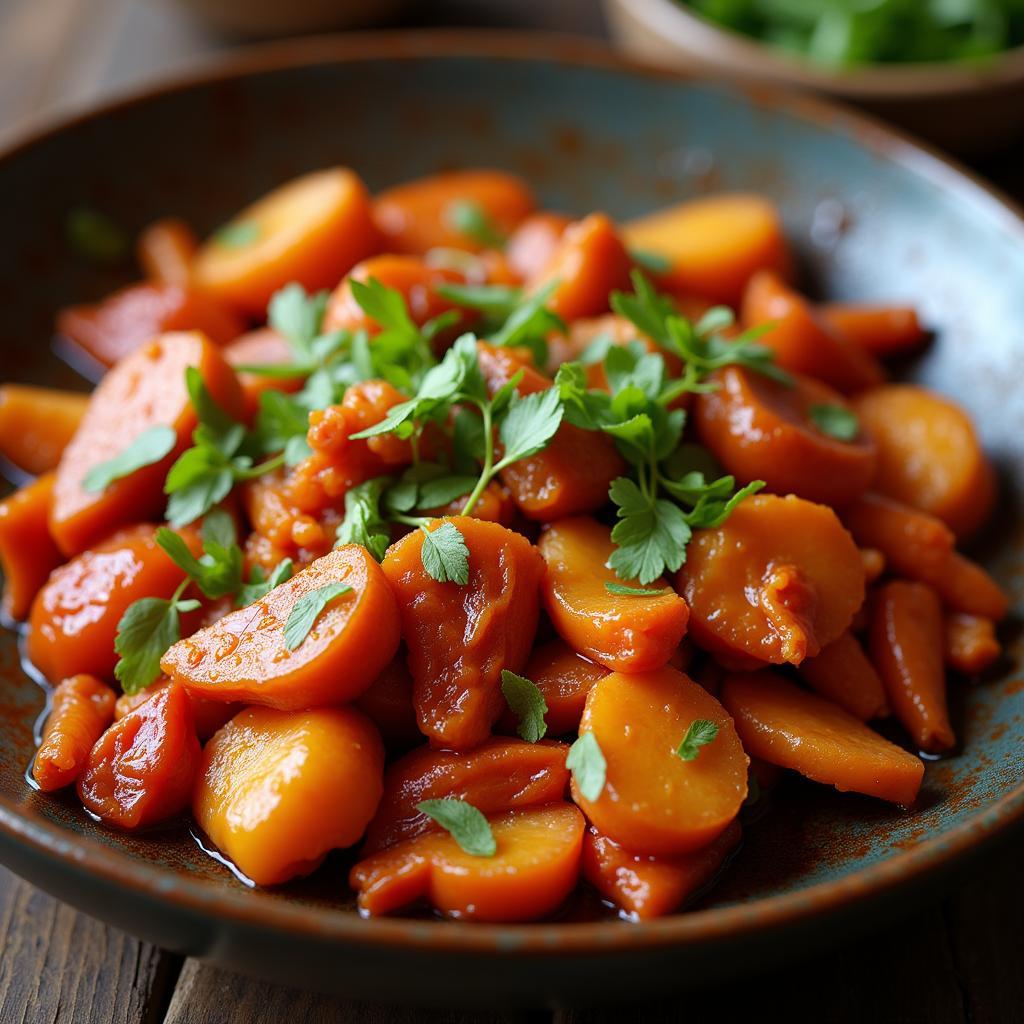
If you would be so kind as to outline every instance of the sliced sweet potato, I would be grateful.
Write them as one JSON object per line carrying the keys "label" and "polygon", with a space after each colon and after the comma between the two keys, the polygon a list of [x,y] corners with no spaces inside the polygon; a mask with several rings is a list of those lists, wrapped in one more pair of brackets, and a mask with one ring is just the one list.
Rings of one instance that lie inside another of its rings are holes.
{"label": "sliced sweet potato", "polygon": [[800,676],[818,693],[837,704],[862,721],[886,716],[890,712],[885,688],[880,677],[855,636],[848,630],[820,651],[817,656],[805,660],[799,667]]}
{"label": "sliced sweet potato", "polygon": [[33,475],[47,473],[55,468],[64,449],[76,431],[85,413],[89,400],[87,394],[16,384],[0,385],[0,454],[22,470]]}
{"label": "sliced sweet potato", "polygon": [[507,258],[512,270],[522,281],[529,281],[540,275],[548,265],[557,250],[565,230],[572,221],[567,215],[549,211],[541,211],[526,217],[510,235],[506,249]]}

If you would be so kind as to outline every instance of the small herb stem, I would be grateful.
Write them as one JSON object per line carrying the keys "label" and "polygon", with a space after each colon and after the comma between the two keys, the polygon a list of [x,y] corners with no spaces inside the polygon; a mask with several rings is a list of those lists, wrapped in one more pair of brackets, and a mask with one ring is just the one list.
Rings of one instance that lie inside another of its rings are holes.
{"label": "small herb stem", "polygon": [[389,516],[391,521],[413,527],[422,528],[432,521],[431,518],[410,516],[399,513],[394,513]]}
{"label": "small herb stem", "polygon": [[284,465],[285,459],[283,452],[271,458],[248,469],[244,469],[234,468],[233,473],[235,480],[242,481],[255,479]]}
{"label": "small herb stem", "polygon": [[170,604],[172,607],[177,605],[183,594],[187,588],[191,581],[190,577],[186,576],[177,587],[170,600]]}
{"label": "small herb stem", "polygon": [[469,516],[496,471],[494,465],[494,446],[492,412],[490,403],[481,403],[481,409],[482,413],[485,450],[485,457],[482,472],[475,486],[467,499],[462,511],[462,515]]}

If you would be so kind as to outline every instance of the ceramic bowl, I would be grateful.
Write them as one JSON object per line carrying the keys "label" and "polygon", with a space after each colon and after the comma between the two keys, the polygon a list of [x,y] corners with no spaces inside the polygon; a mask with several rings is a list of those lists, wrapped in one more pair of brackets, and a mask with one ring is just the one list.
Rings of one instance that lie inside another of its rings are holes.
{"label": "ceramic bowl", "polygon": [[[545,204],[571,211],[602,209],[621,218],[715,189],[754,189],[775,199],[806,268],[807,287],[834,298],[910,301],[937,331],[937,342],[909,373],[968,406],[1002,475],[1003,499],[982,556],[1020,599],[1022,538],[1015,516],[1024,479],[1024,395],[1019,370],[1024,351],[1024,224],[1011,206],[957,169],[858,116],[806,99],[717,87],[639,68],[580,44],[529,37],[429,34],[351,37],[257,51],[170,86],[149,90],[37,134],[0,156],[0,348],[4,378],[69,385],[74,374],[49,353],[54,309],[99,296],[131,275],[78,264],[61,243],[67,211],[83,203],[107,212],[130,231],[173,211],[207,232],[245,203],[290,175],[336,162],[356,166],[374,189],[446,166],[490,164],[527,175]],[[15,635],[4,632],[0,647],[0,860],[66,901],[163,946],[274,980],[333,989],[357,998],[504,1004],[655,993],[774,963],[870,927],[907,905],[1024,816],[1024,689],[1012,636],[1007,663],[987,678],[955,686],[953,705],[961,746],[954,756],[929,764],[920,806],[912,813],[791,779],[775,794],[773,811],[749,826],[743,849],[717,889],[686,912],[638,926],[619,921],[582,895],[554,920],[519,926],[476,926],[423,918],[361,919],[344,887],[345,859],[339,855],[308,881],[274,890],[248,890],[180,830],[127,836],[89,821],[71,797],[42,797],[24,782],[44,694],[22,671]]]}

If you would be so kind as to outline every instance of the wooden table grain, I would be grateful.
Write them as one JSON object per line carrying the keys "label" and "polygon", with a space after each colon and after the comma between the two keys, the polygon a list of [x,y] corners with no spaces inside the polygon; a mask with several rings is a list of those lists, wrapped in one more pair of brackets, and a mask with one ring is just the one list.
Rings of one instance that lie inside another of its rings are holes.
{"label": "wooden table grain", "polygon": [[[623,1005],[600,1011],[538,1009],[525,1014],[434,1012],[360,1004],[271,985],[165,952],[69,909],[0,867],[0,1024],[113,1024],[242,1024],[290,1019],[310,1024],[400,1022],[404,1024],[495,1024],[503,1021],[554,1024],[658,1024],[694,1020],[856,1024],[875,1021],[903,1024],[1013,1024],[1024,1021],[1024,868],[1018,843],[980,862],[964,884],[935,906],[877,934],[782,971],[648,1006],[622,978]],[[19,130],[28,119],[86,104],[105,94],[190,64],[232,45],[187,18],[167,0],[0,0],[0,139]],[[405,24],[507,25],[602,34],[603,25],[594,0],[426,0],[407,9]],[[1018,151],[979,167],[1024,199],[1024,143]]]}

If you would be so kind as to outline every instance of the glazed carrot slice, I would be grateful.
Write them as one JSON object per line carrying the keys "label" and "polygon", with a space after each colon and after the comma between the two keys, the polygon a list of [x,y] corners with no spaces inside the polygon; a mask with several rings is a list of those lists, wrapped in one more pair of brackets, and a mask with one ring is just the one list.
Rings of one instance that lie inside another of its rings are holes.
{"label": "glazed carrot slice", "polygon": [[[189,694],[194,716],[195,731],[199,740],[205,742],[229,720],[242,709],[242,705],[211,700],[193,694]],[[114,708],[114,720],[120,720],[170,685],[170,680],[162,675],[155,683],[133,694],[123,694],[117,698]],[[184,631],[184,616],[182,626]]]}
{"label": "glazed carrot slice", "polygon": [[547,566],[541,590],[545,608],[557,632],[575,650],[613,671],[642,672],[662,667],[676,651],[686,631],[688,612],[686,604],[663,579],[645,588],[647,596],[621,596],[608,591],[606,585],[623,583],[606,564],[615,548],[609,528],[588,517],[576,517],[559,521],[543,533],[537,544]]}
{"label": "glazed carrot slice", "polygon": [[374,725],[357,710],[343,707],[288,711],[259,707],[244,709],[215,734],[203,751],[199,779],[192,802],[194,819],[222,853],[248,878],[260,885],[276,885],[316,869],[330,850],[352,846],[359,840],[376,809],[382,792],[384,749]]}
{"label": "glazed carrot slice", "polygon": [[870,648],[873,660],[885,685],[893,711],[920,749],[934,754],[949,749],[955,744],[955,737],[949,721],[946,697],[946,679],[943,661],[944,635],[942,614],[938,598],[925,584],[898,580],[883,585],[873,594],[870,630]]}
{"label": "glazed carrot slice", "polygon": [[[242,395],[234,374],[212,342],[201,333],[163,334],[120,362],[93,391],[82,423],[63,453],[56,474],[49,528],[64,554],[75,555],[120,526],[159,515],[164,506],[163,482],[176,456],[188,446],[197,419],[186,388],[185,368],[196,367],[214,400],[234,417],[242,414]],[[101,491],[87,491],[84,481],[90,470],[120,454],[145,431],[158,426],[172,427],[177,437],[175,448],[163,459],[120,478]]]}
{"label": "glazed carrot slice", "polygon": [[85,768],[91,750],[114,718],[115,692],[93,676],[79,674],[61,681],[54,690],[42,742],[33,761],[32,774],[40,789],[47,793],[74,783]]}
{"label": "glazed carrot slice", "polygon": [[823,649],[817,656],[805,660],[799,667],[800,676],[818,693],[842,707],[861,721],[886,716],[889,712],[887,696],[881,679],[855,636],[849,630]]}
{"label": "glazed carrot slice", "polygon": [[199,766],[201,753],[192,718],[192,705],[181,686],[171,685],[106,730],[92,749],[85,770],[78,779],[77,790],[80,799],[87,809],[108,824],[131,830],[159,823],[180,813],[188,807]]}
{"label": "glazed carrot slice", "polygon": [[916,310],[911,307],[835,303],[822,306],[820,312],[826,322],[833,330],[868,352],[880,357],[899,354],[918,347],[926,340],[927,333],[920,324]]}
{"label": "glazed carrot slice", "polygon": [[61,454],[80,424],[89,402],[87,394],[16,384],[0,385],[0,454],[22,470],[33,475],[40,475],[54,469],[59,461]]}
{"label": "glazed carrot slice", "polygon": [[[747,793],[747,759],[728,714],[719,702],[691,679],[669,666],[654,671],[636,674],[612,673],[597,682],[589,693],[579,732],[594,735],[606,761],[606,784],[597,799],[587,799],[574,778],[572,795],[594,825],[603,833],[632,852],[654,855],[679,855],[703,848],[719,836],[736,816]],[[692,760],[684,760],[677,752],[692,723],[704,720],[717,725],[717,736]]]}
{"label": "glazed carrot slice", "polygon": [[606,899],[616,906],[630,920],[648,920],[667,915],[678,909],[687,899],[701,891],[718,875],[726,860],[739,844],[742,832],[739,821],[734,819],[719,836],[703,849],[672,857],[654,857],[629,852],[591,825],[583,836],[582,875]]}
{"label": "glazed carrot slice", "polygon": [[955,613],[945,616],[945,661],[950,668],[966,675],[974,675],[983,672],[997,660],[1003,651],[996,634],[994,621],[985,617]]}
{"label": "glazed carrot slice", "polygon": [[729,667],[755,668],[766,662],[799,664],[839,637],[849,626],[864,597],[864,568],[856,546],[831,509],[791,496],[756,495],[741,502],[720,528],[697,531],[687,550],[687,560],[678,574],[677,587],[690,605],[690,635],[695,644],[712,652]]}
{"label": "glazed carrot slice", "polygon": [[968,415],[952,401],[912,385],[890,385],[869,391],[855,400],[855,408],[866,433],[874,439],[879,452],[874,489],[894,499],[920,509],[944,521],[959,538],[974,534],[990,517],[996,497],[995,471],[984,453]]}
{"label": "glazed carrot slice", "polygon": [[532,645],[539,614],[539,583],[544,570],[543,560],[525,537],[496,524],[464,516],[432,521],[426,529],[433,531],[447,524],[459,531],[468,549],[468,583],[438,582],[427,573],[422,560],[424,531],[415,530],[390,547],[381,565],[400,607],[403,638],[409,653],[409,665],[414,681],[414,700],[421,732],[435,745],[462,751],[482,743],[506,705],[500,691],[500,670],[522,671]]}
{"label": "glazed carrot slice", "polygon": [[385,773],[384,790],[377,814],[367,830],[363,852],[367,854],[440,829],[436,822],[417,809],[417,804],[427,799],[454,798],[466,800],[487,816],[564,799],[569,778],[565,763],[568,746],[547,740],[531,743],[516,739],[493,737],[467,753],[434,750],[425,746],[413,750],[392,764]]}
{"label": "glazed carrot slice", "polygon": [[[363,693],[392,659],[399,645],[399,613],[388,583],[373,557],[359,545],[346,545],[313,562],[255,604],[232,612],[214,624],[171,646],[160,663],[163,671],[191,693],[217,700],[235,701],[289,710],[350,701]],[[287,620],[298,602],[319,589],[339,584],[351,589],[337,595],[318,615],[301,641],[290,649],[284,636]]]}
{"label": "glazed carrot slice", "polygon": [[405,182],[380,193],[374,201],[373,213],[384,239],[384,248],[390,252],[420,254],[437,247],[454,248],[475,251],[487,247],[481,239],[460,229],[458,204],[477,209],[499,236],[508,234],[534,210],[534,200],[530,188],[523,179],[503,171],[487,169],[468,169],[437,174]]}
{"label": "glazed carrot slice", "polygon": [[837,410],[852,412],[842,397],[830,387],[808,377],[796,376],[791,387],[733,366],[716,374],[717,389],[697,396],[693,413],[698,436],[730,474],[743,484],[762,478],[770,491],[781,494],[792,493],[809,500],[837,506],[850,502],[867,489],[875,469],[874,443],[860,433],[846,441],[826,434],[816,422],[814,416]]}
{"label": "glazed carrot slice", "polygon": [[422,739],[413,702],[413,681],[407,666],[405,652],[400,650],[369,687],[355,702],[355,706],[370,718],[378,728],[389,750],[402,750],[418,744]]}
{"label": "glazed carrot slice", "polygon": [[147,277],[159,282],[178,285],[188,284],[192,276],[192,268],[199,242],[190,226],[179,218],[163,218],[149,225],[140,235],[137,242],[137,254],[139,262]]}
{"label": "glazed carrot slice", "polygon": [[25,648],[30,660],[52,683],[80,672],[111,679],[117,660],[114,644],[118,623],[129,605],[143,597],[169,598],[184,576],[155,540],[155,526],[142,525],[122,530],[55,569],[36,596],[31,609]]}
{"label": "glazed carrot slice", "polygon": [[884,739],[838,705],[799,688],[770,670],[754,673],[729,675],[723,683],[722,700],[732,717],[745,749],[755,758],[796,771],[810,779],[846,791],[858,792],[908,806],[915,801],[925,769],[921,759]]}
{"label": "glazed carrot slice", "polygon": [[0,501],[0,567],[3,571],[4,583],[1,607],[5,615],[18,620],[25,618],[35,597],[53,570],[62,563],[62,556],[51,536],[48,524],[54,482],[53,473],[48,473]]}
{"label": "glazed carrot slice", "polygon": [[522,280],[531,281],[542,273],[550,262],[558,248],[565,230],[572,221],[567,215],[549,211],[540,211],[525,218],[510,235],[506,248],[506,255],[511,269]]}
{"label": "glazed carrot slice", "polygon": [[514,811],[490,818],[489,824],[498,849],[493,857],[474,856],[463,851],[446,832],[423,835],[371,856],[355,865],[349,876],[350,885],[357,891],[359,907],[364,913],[385,914],[423,900],[447,916],[474,921],[508,922],[532,920],[550,913],[564,901],[578,881],[585,820],[577,808],[566,802]]}
{"label": "glazed carrot slice", "polygon": [[623,225],[622,233],[630,249],[652,252],[669,260],[672,268],[663,275],[675,290],[688,291],[715,301],[737,306],[749,279],[759,270],[770,269],[786,277],[790,273],[791,260],[778,211],[770,202],[759,196],[746,194],[724,194],[685,202],[654,212]]}
{"label": "glazed carrot slice", "polygon": [[264,391],[271,390],[293,393],[300,389],[303,382],[301,378],[291,377],[269,377],[262,374],[251,373],[239,368],[245,366],[272,366],[290,364],[293,359],[293,353],[283,337],[271,328],[265,327],[241,335],[222,349],[224,358],[235,371],[245,399],[245,414],[248,422],[253,422],[259,410],[260,398]]}
{"label": "glazed carrot slice", "polygon": [[784,369],[816,378],[844,393],[850,393],[879,385],[884,379],[884,372],[873,357],[842,336],[830,330],[806,299],[788,286],[772,271],[760,271],[751,278],[744,293],[741,314],[742,324],[748,328],[763,325],[773,325],[758,340],[774,351],[777,363]]}

